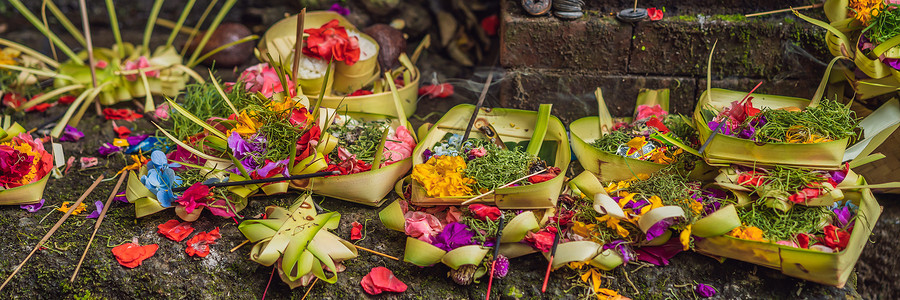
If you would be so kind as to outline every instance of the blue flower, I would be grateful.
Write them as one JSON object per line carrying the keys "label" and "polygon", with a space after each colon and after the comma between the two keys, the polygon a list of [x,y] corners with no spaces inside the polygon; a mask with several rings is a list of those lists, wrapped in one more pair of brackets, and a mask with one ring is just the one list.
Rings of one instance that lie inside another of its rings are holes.
{"label": "blue flower", "polygon": [[176,175],[172,168],[181,166],[175,163],[169,163],[164,153],[157,150],[152,152],[150,162],[147,163],[148,173],[140,178],[145,187],[158,197],[157,199],[163,207],[167,207],[171,206],[171,202],[177,199],[172,189],[182,183],[182,179]]}

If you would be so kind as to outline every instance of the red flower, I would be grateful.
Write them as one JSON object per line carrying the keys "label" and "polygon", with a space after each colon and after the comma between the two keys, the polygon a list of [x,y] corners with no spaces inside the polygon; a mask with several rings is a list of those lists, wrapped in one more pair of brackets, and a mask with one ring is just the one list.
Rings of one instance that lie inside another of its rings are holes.
{"label": "red flower", "polygon": [[749,172],[747,173],[741,173],[738,177],[737,184],[745,186],[754,186],[759,187],[763,182],[763,176],[758,175],[754,172]]}
{"label": "red flower", "polygon": [[73,103],[76,99],[76,97],[72,95],[63,95],[58,99],[58,103],[67,105]]}
{"label": "red flower", "polygon": [[551,249],[555,238],[556,232],[556,227],[545,227],[545,228],[535,233],[530,232],[526,235],[525,240],[526,243],[530,244],[537,249],[543,252],[549,252]]}
{"label": "red flower", "polygon": [[183,240],[194,231],[194,228],[192,227],[190,222],[182,222],[173,219],[168,221],[165,223],[158,225],[158,232],[171,240],[179,242]]}
{"label": "red flower", "polygon": [[111,251],[121,265],[130,268],[134,268],[141,265],[142,261],[155,255],[158,248],[158,244],[153,244],[144,246],[134,243],[128,243],[114,247]]}
{"label": "red flower", "polygon": [[664,124],[661,120],[655,117],[651,117],[646,123],[647,126],[653,127],[657,129],[660,132],[664,134],[668,133],[670,131]]}
{"label": "red flower", "polygon": [[142,115],[137,113],[130,109],[118,109],[106,108],[102,110],[107,120],[120,120],[133,121],[142,117]]}
{"label": "red flower", "polygon": [[210,196],[209,187],[199,182],[189,187],[176,201],[178,203],[185,207],[185,211],[189,214],[193,212],[193,210],[200,206],[205,206],[209,196]]}
{"label": "red flower", "polygon": [[39,104],[38,104],[27,109],[26,108],[26,112],[38,111],[39,112],[44,112],[54,105],[50,103],[45,103],[47,102]]}
{"label": "red flower", "polygon": [[489,206],[481,204],[474,204],[468,206],[468,210],[475,215],[477,219],[481,220],[485,220],[488,218],[493,221],[497,220],[500,216],[501,212],[499,208],[493,206]]}
{"label": "red flower", "polygon": [[201,232],[196,235],[190,239],[187,243],[186,253],[192,256],[197,255],[195,256],[203,257],[207,256],[210,252],[209,245],[216,244],[215,240],[222,237],[219,232],[219,227],[211,231],[207,232]]}
{"label": "red flower", "polygon": [[17,108],[24,104],[24,103],[28,101],[22,95],[15,93],[7,93],[3,96],[2,103],[6,106],[12,108]]}
{"label": "red flower", "polygon": [[373,94],[373,92],[368,90],[360,89],[361,90],[357,90],[348,95],[349,96],[351,97],[356,96],[360,96],[369,95]]}
{"label": "red flower", "polygon": [[369,274],[365,275],[361,282],[361,284],[366,293],[373,295],[379,294],[385,291],[390,292],[405,292],[408,286],[395,277],[393,273],[388,269],[384,267],[376,267],[371,270]]}
{"label": "red flower", "polygon": [[334,19],[319,28],[310,28],[303,31],[309,35],[306,40],[306,43],[302,51],[304,55],[324,60],[329,60],[342,61],[349,65],[353,65],[359,60],[360,54],[360,50],[357,37],[349,37],[344,27],[340,26],[338,20]]}
{"label": "red flower", "polygon": [[810,244],[810,235],[806,234],[799,234],[797,235],[798,245],[799,247],[804,249],[808,249]]}
{"label": "red flower", "polygon": [[825,226],[824,230],[825,234],[824,238],[818,238],[820,242],[822,242],[829,247],[833,248],[837,251],[841,251],[847,247],[850,238],[850,234],[849,232],[829,224]]}
{"label": "red flower", "polygon": [[454,88],[451,84],[447,83],[432,85],[424,85],[418,89],[418,96],[426,95],[431,99],[438,98],[445,98],[451,96],[454,92]]}
{"label": "red flower", "polygon": [[361,223],[355,221],[351,223],[352,228],[351,229],[351,240],[358,240],[362,238],[362,234],[361,232],[363,228],[362,224]]}
{"label": "red flower", "polygon": [[819,196],[822,192],[818,189],[810,188],[803,188],[802,190],[788,197],[790,201],[797,203],[802,203],[815,198]]}
{"label": "red flower", "polygon": [[116,132],[119,137],[123,139],[128,137],[131,133],[131,130],[124,126],[118,126],[114,127],[114,129],[115,133]]}
{"label": "red flower", "polygon": [[527,179],[529,182],[533,184],[542,182],[550,180],[556,177],[562,171],[557,167],[549,167],[546,172],[536,175],[532,176]]}
{"label": "red flower", "polygon": [[499,20],[498,15],[494,14],[483,19],[480,24],[482,28],[488,36],[492,36],[496,35],[499,25]]}
{"label": "red flower", "polygon": [[663,11],[653,7],[645,9],[647,12],[651,21],[657,21],[662,19],[664,14]]}

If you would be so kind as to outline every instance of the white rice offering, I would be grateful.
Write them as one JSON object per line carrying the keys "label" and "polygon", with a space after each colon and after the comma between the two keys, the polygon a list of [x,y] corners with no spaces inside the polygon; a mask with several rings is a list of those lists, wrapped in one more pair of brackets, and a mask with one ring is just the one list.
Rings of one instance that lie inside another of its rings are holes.
{"label": "white rice offering", "polygon": [[313,58],[303,55],[301,55],[300,68],[298,75],[301,79],[316,79],[324,76],[328,67],[328,63],[324,60]]}
{"label": "white rice offering", "polygon": [[359,33],[355,31],[351,30],[347,30],[348,37],[357,37],[360,50],[360,56],[359,61],[363,61],[373,57],[377,55],[377,47],[374,42],[368,39],[361,37]]}

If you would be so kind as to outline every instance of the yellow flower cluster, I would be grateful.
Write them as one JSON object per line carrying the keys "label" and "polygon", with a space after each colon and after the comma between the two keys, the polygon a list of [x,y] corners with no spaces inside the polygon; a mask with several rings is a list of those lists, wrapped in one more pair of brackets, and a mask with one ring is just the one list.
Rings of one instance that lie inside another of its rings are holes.
{"label": "yellow flower cluster", "polygon": [[248,136],[257,133],[261,126],[260,122],[257,121],[250,115],[245,111],[242,111],[237,118],[238,124],[230,131],[225,134],[230,135],[232,131],[236,132],[242,136]]}
{"label": "yellow flower cluster", "polygon": [[857,20],[861,22],[867,27],[872,18],[877,17],[884,5],[884,0],[850,0],[847,6],[851,9],[851,13],[855,13],[853,17]]}
{"label": "yellow flower cluster", "polygon": [[465,160],[459,156],[432,156],[426,163],[417,165],[413,169],[412,174],[412,178],[420,183],[425,188],[427,196],[434,197],[441,197],[464,196],[472,194],[472,189],[468,186],[475,184],[475,180],[464,177],[464,171],[466,167]]}
{"label": "yellow flower cluster", "polygon": [[9,48],[4,48],[6,49],[0,50],[0,64],[7,65],[17,65],[16,58],[19,57],[20,53],[18,50],[13,49]]}
{"label": "yellow flower cluster", "polygon": [[734,237],[747,240],[764,242],[766,241],[763,237],[763,231],[759,228],[754,226],[748,227],[743,226],[734,229],[728,233],[728,235]]}

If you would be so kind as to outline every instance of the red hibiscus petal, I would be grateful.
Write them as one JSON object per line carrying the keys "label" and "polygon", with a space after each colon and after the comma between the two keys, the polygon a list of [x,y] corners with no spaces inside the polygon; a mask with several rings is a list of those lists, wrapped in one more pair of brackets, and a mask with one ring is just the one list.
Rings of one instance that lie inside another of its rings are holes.
{"label": "red hibiscus petal", "polygon": [[131,130],[124,126],[118,126],[114,128],[114,130],[118,136],[123,139],[128,137],[131,133]]}
{"label": "red hibiscus petal", "polygon": [[351,240],[358,240],[362,238],[362,233],[361,233],[363,226],[358,222],[355,221],[351,223],[352,228],[351,229]]}
{"label": "red hibiscus petal", "polygon": [[482,220],[486,220],[486,218],[490,218],[492,220],[497,220],[500,216],[501,213],[498,207],[489,206],[481,204],[476,204],[468,206],[468,208],[478,219]]}
{"label": "red hibiscus petal", "polygon": [[146,259],[155,255],[155,253],[158,249],[158,244],[153,244],[144,246],[134,243],[125,243],[125,244],[117,246],[111,250],[119,263],[124,266],[130,268],[134,268],[140,265]]}
{"label": "red hibiscus petal", "polygon": [[395,277],[393,273],[388,269],[384,267],[375,267],[362,279],[361,284],[366,292],[371,295],[379,294],[383,291],[394,292],[403,292],[407,290],[407,285]]}
{"label": "red hibiscus petal", "polygon": [[209,245],[216,244],[215,240],[222,237],[219,233],[219,227],[211,231],[207,232],[201,232],[196,235],[190,239],[187,243],[187,247],[185,250],[188,255],[193,256],[205,257],[210,253],[210,249]]}
{"label": "red hibiscus petal", "polygon": [[173,219],[166,222],[162,224],[158,225],[158,232],[171,240],[179,242],[183,240],[195,230],[189,222],[182,222]]}

